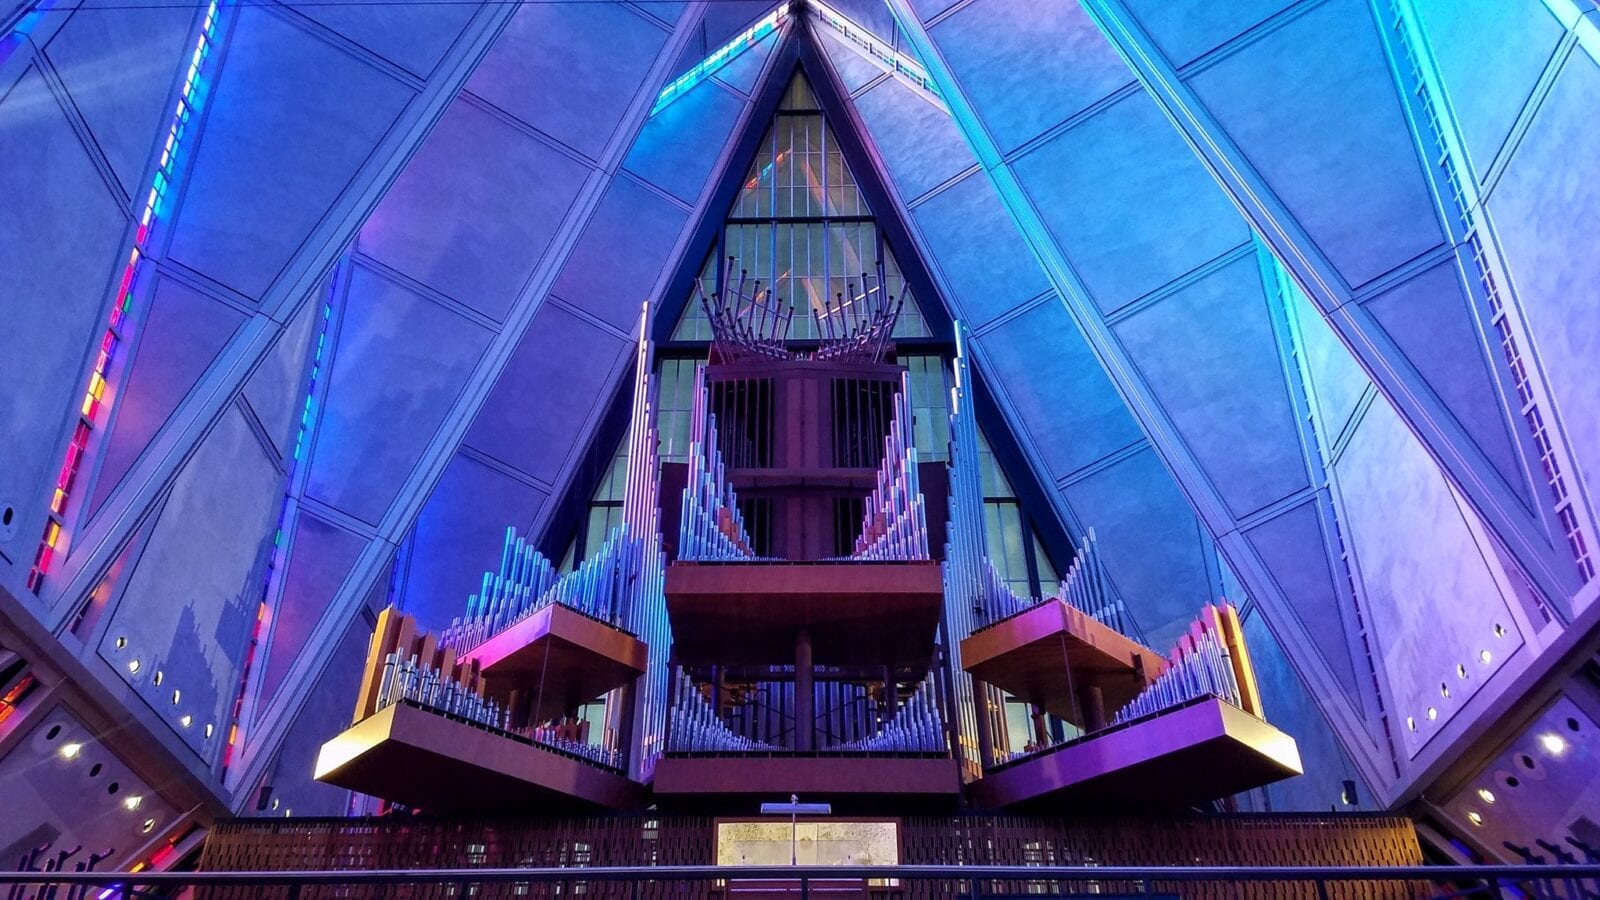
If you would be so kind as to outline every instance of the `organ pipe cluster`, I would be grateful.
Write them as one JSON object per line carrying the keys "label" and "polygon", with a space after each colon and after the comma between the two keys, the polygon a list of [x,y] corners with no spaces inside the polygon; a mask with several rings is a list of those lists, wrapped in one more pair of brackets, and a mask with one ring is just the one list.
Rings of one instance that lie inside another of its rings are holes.
{"label": "organ pipe cluster", "polygon": [[551,726],[540,726],[530,730],[528,735],[534,743],[601,765],[621,769],[623,760],[622,752],[617,748],[594,744],[569,737],[562,728]]}
{"label": "organ pipe cluster", "polygon": [[1236,706],[1244,706],[1230,652],[1216,634],[1205,630],[1197,637],[1187,634],[1175,649],[1168,669],[1134,699],[1115,714],[1112,724],[1116,725],[1167,709],[1199,697],[1214,696]]}
{"label": "organ pipe cluster", "polygon": [[602,621],[617,625],[624,602],[626,541],[620,529],[613,530],[601,548],[566,576],[557,577],[553,565],[509,526],[506,531],[500,572],[484,572],[481,592],[470,596],[464,616],[453,618],[452,623],[440,636],[441,646],[464,652],[478,646],[505,629],[555,603]]}
{"label": "organ pipe cluster", "polygon": [[764,290],[759,279],[750,282],[747,295],[748,271],[740,268],[736,282],[733,276],[737,258],[729,256],[724,267],[721,290],[708,295],[703,293],[700,298],[712,329],[714,346],[720,359],[727,361],[744,357],[753,357],[783,360],[794,358],[785,346],[795,309],[773,295],[770,288]]}
{"label": "organ pipe cluster", "polygon": [[[728,479],[717,440],[716,417],[709,414],[703,440],[692,441],[689,454],[687,483],[681,502],[681,517],[677,555],[679,559],[690,561],[708,561],[749,560],[755,558],[733,488]],[[696,397],[698,405],[704,398]]]}
{"label": "organ pipe cluster", "polygon": [[984,615],[996,621],[1018,613],[1038,603],[1059,600],[1125,635],[1134,636],[1135,628],[1120,599],[1111,596],[1097,547],[1095,531],[1091,528],[1083,545],[1075,549],[1075,558],[1054,593],[1043,598],[1025,597],[1015,594],[985,556],[980,567],[982,583],[980,604]]}
{"label": "organ pipe cluster", "polygon": [[462,685],[440,669],[423,663],[416,654],[404,659],[395,651],[385,656],[377,697],[376,709],[381,710],[402,701],[409,701],[425,708],[496,729],[507,730],[509,718],[508,711],[491,699],[487,699]]}
{"label": "organ pipe cluster", "polygon": [[[977,700],[974,680],[963,666],[959,642],[980,625],[979,614],[985,612],[985,569],[990,567],[987,560],[977,428],[970,394],[971,376],[968,361],[965,326],[958,321],[955,325],[956,354],[953,363],[953,384],[950,400],[951,463],[949,473],[949,513],[945,558],[942,567],[945,597],[941,627],[941,639],[950,677],[951,715],[956,719],[957,756],[965,756],[969,749],[964,739],[979,734]],[[962,759],[963,769],[976,777],[993,759]],[[991,701],[999,699],[992,688],[987,688]]]}
{"label": "organ pipe cluster", "polygon": [[835,744],[829,750],[840,750],[887,753],[904,752],[944,752],[947,748],[947,739],[944,724],[935,693],[935,681],[930,673],[901,709],[873,735],[863,739]]}
{"label": "organ pipe cluster", "polygon": [[667,744],[667,749],[673,752],[723,752],[774,751],[782,748],[740,735],[731,730],[694,682],[680,671],[675,681]]}
{"label": "organ pipe cluster", "polygon": [[857,537],[852,558],[860,560],[926,560],[930,558],[924,503],[918,479],[918,467],[912,439],[912,411],[910,403],[909,374],[902,373],[900,387],[893,400],[893,413],[875,488],[866,500],[861,534]]}
{"label": "organ pipe cluster", "polygon": [[818,333],[826,336],[813,357],[819,360],[877,362],[882,360],[889,345],[894,327],[904,304],[905,297],[896,298],[887,294],[884,261],[878,260],[876,266],[876,285],[869,288],[867,273],[861,275],[860,294],[855,294],[855,284],[846,284],[851,295],[848,301],[842,296],[824,310],[814,310],[818,325]]}
{"label": "organ pipe cluster", "polygon": [[653,774],[655,764],[665,750],[667,713],[672,688],[667,658],[673,641],[665,601],[665,559],[659,523],[659,437],[656,425],[656,406],[659,387],[653,373],[653,346],[650,340],[651,308],[647,301],[642,307],[636,349],[634,397],[630,416],[628,465],[625,478],[622,535],[624,567],[622,573],[624,589],[621,627],[627,629],[648,646],[646,672],[636,685],[628,775],[643,782]]}
{"label": "organ pipe cluster", "polygon": [[881,362],[890,348],[893,330],[905,303],[905,298],[888,295],[883,260],[877,261],[875,285],[864,272],[859,283],[847,283],[848,298],[842,293],[821,308],[812,308],[821,345],[813,352],[791,351],[786,344],[796,309],[775,296],[759,280],[749,281],[747,270],[739,269],[735,280],[736,257],[729,257],[724,267],[719,290],[699,297],[713,333],[714,358],[724,362],[744,358],[763,358],[776,360],[809,359],[860,362]]}

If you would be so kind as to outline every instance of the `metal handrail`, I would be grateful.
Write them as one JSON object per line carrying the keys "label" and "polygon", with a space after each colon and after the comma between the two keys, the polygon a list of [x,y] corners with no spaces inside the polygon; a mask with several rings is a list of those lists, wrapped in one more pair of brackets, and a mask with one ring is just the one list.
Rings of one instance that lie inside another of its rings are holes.
{"label": "metal handrail", "polygon": [[1518,865],[1462,866],[1171,866],[962,866],[940,865],[853,866],[656,866],[259,871],[140,872],[0,872],[0,885],[171,886],[258,886],[283,885],[496,883],[515,882],[639,881],[658,882],[739,879],[794,880],[883,879],[967,881],[1000,881],[1011,880],[1183,882],[1220,881],[1302,881],[1325,882],[1364,881],[1541,881],[1600,878],[1600,865]]}

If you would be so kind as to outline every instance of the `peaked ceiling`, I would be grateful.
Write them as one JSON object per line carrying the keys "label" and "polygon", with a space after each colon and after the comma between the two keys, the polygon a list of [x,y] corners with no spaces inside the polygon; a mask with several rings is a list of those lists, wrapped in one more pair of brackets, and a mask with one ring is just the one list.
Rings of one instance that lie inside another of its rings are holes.
{"label": "peaked ceiling", "polygon": [[[770,3],[702,2],[221,6],[217,49],[172,200],[153,231],[125,370],[112,370],[114,412],[55,566],[38,598],[21,589],[60,462],[84,372],[141,206],[202,9],[132,10],[88,3],[30,18],[0,2],[0,26],[21,28],[0,53],[0,185],[13,200],[1,223],[0,272],[44,303],[13,304],[0,331],[2,502],[16,510],[0,560],[31,615],[62,633],[113,562],[142,547],[82,640],[98,680],[145,700],[140,721],[196,775],[244,792],[285,765],[285,735],[317,732],[335,712],[305,702],[352,665],[338,651],[392,588],[427,617],[457,608],[509,523],[538,533],[573,487],[629,364],[628,337],[643,298],[681,304],[777,89],[798,61],[883,192],[899,255],[925,271],[931,302],[969,327],[987,396],[1068,532],[1096,531],[1115,585],[1158,646],[1204,601],[1239,584],[1282,649],[1272,703],[1325,716],[1344,743],[1309,752],[1319,770],[1364,780],[1383,801],[1412,792],[1491,726],[1497,695],[1550,665],[1552,635],[1595,614],[1581,547],[1595,535],[1583,475],[1596,469],[1593,329],[1568,327],[1566,297],[1592,281],[1539,217],[1575,222],[1600,209],[1592,180],[1540,180],[1600,140],[1579,114],[1600,98],[1594,27],[1568,0],[1463,6],[1406,0],[1381,13],[1357,0],[1263,0],[1201,7],[1150,0],[1020,3],[1004,0],[851,0],[800,7],[654,114],[660,91],[774,11]],[[242,682],[246,728],[238,748],[179,726],[112,638],[169,664],[204,722],[226,723]],[[1442,707],[1439,686],[1480,655],[1491,655]],[[1441,83],[1454,105],[1439,125]]]}

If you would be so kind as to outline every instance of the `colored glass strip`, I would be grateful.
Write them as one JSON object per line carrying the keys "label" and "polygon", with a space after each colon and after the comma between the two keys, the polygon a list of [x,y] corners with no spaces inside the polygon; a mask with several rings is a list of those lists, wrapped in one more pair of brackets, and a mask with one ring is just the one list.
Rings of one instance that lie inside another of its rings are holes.
{"label": "colored glass strip", "polygon": [[816,20],[827,26],[858,48],[880,68],[920,89],[935,98],[942,97],[933,79],[918,60],[886,44],[875,34],[819,0],[808,0],[808,6]]}
{"label": "colored glass strip", "polygon": [[294,497],[293,478],[301,459],[307,436],[316,418],[318,386],[321,382],[324,358],[338,282],[335,278],[330,280],[328,294],[320,314],[321,319],[313,352],[309,378],[288,472],[290,481],[281,509],[263,581],[263,588],[245,657],[241,668],[239,684],[231,712],[231,720],[222,761],[222,771],[224,775],[231,763],[237,742],[250,677],[267,624],[271,619],[269,605],[273,583],[282,560],[286,528]]}
{"label": "colored glass strip", "polygon": [[786,2],[780,4],[769,14],[718,48],[700,62],[670,83],[661,91],[649,114],[654,115],[726,66],[777,28],[788,16],[790,5]]}
{"label": "colored glass strip", "polygon": [[110,369],[124,339],[127,316],[132,307],[152,225],[162,214],[175,184],[178,151],[204,95],[200,74],[214,44],[218,13],[218,0],[211,0],[193,52],[188,59],[187,69],[151,188],[146,196],[133,242],[120,277],[116,297],[78,413],[78,419],[53,491],[48,518],[36,557],[27,580],[27,590],[37,595],[54,558],[65,523],[65,514],[91,434],[101,418]]}

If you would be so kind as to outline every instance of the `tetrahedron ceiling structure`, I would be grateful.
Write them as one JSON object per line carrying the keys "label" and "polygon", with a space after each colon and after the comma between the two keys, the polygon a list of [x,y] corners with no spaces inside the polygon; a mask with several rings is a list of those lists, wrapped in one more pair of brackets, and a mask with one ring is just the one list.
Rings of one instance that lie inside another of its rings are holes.
{"label": "tetrahedron ceiling structure", "polygon": [[[1274,802],[1319,807],[1352,792],[1370,806],[1427,798],[1441,821],[1466,827],[1482,759],[1511,749],[1558,691],[1596,715],[1566,679],[1592,648],[1595,625],[1596,325],[1582,310],[1600,275],[1575,226],[1600,212],[1600,190],[1575,161],[1600,156],[1596,15],[1572,0],[1484,4],[1268,0],[1187,10],[1147,0],[772,3],[63,6],[0,3],[0,276],[8,301],[0,309],[0,568],[6,635],[63,685],[61,709],[93,733],[122,714],[139,748],[126,764],[174,784],[155,831],[182,829],[186,808],[343,813],[347,796],[309,781],[309,749],[335,729],[371,614],[393,597],[422,619],[457,607],[509,523],[561,550],[616,448],[633,321],[646,298],[677,323],[797,65],[805,74],[937,341],[953,319],[970,328],[986,427],[1029,513],[1067,541],[1094,529],[1114,587],[1157,647],[1208,597],[1247,598],[1269,707],[1301,740],[1309,774]],[[29,765],[17,749],[0,760],[0,777]],[[100,809],[62,809],[63,831]],[[63,452],[76,468],[62,500]],[[36,580],[42,534],[52,558]]]}

